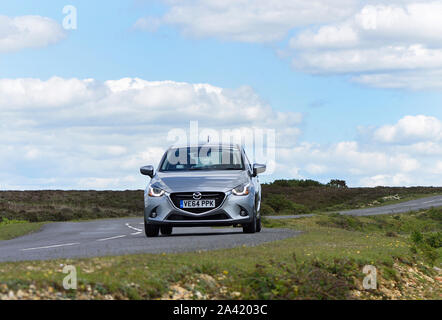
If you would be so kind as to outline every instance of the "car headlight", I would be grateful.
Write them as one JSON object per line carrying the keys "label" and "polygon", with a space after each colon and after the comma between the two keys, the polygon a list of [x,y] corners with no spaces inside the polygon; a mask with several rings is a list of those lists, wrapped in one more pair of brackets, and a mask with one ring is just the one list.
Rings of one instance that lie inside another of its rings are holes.
{"label": "car headlight", "polygon": [[243,184],[231,190],[234,195],[241,196],[245,196],[249,194],[250,192],[250,185],[248,182],[247,184]]}
{"label": "car headlight", "polygon": [[167,192],[164,190],[159,188],[153,187],[149,187],[149,190],[148,195],[151,197],[161,197]]}

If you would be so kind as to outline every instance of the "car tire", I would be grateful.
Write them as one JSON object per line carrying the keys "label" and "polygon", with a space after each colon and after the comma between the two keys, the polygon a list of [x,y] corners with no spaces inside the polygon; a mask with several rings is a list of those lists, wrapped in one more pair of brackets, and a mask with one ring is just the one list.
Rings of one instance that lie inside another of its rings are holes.
{"label": "car tire", "polygon": [[257,218],[256,231],[257,232],[261,232],[262,228],[261,218],[259,218],[258,220]]}
{"label": "car tire", "polygon": [[146,237],[157,237],[159,235],[160,227],[158,226],[149,224],[145,222],[145,233]]}
{"label": "car tire", "polygon": [[256,232],[257,223],[257,219],[255,214],[251,223],[245,224],[243,226],[243,232],[246,233],[252,234]]}
{"label": "car tire", "polygon": [[173,230],[173,227],[171,226],[161,226],[160,229],[162,235],[171,235]]}

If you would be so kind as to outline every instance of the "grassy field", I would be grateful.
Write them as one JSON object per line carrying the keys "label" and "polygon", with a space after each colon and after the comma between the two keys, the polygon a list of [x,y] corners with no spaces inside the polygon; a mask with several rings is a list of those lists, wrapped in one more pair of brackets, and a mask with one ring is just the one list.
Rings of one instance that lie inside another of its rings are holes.
{"label": "grassy field", "polygon": [[59,221],[66,221],[137,216],[142,216],[143,212],[143,191],[136,191],[28,191],[6,191],[0,192],[0,219],[13,219],[34,222]]}
{"label": "grassy field", "polygon": [[[75,299],[337,299],[441,299],[441,253],[442,209],[432,209],[418,212],[374,217],[349,217],[332,214],[284,221],[267,220],[263,223],[268,227],[286,227],[301,230],[302,234],[296,237],[253,247],[242,247],[218,251],[175,254],[147,254],[72,260],[61,260],[37,262],[0,263],[0,299],[12,298]],[[78,290],[65,291],[61,285],[64,275],[61,271],[66,263],[77,267],[79,286]],[[363,290],[362,283],[364,276],[361,269],[369,263],[377,268],[378,290]]]}
{"label": "grassy field", "polygon": [[[94,219],[139,216],[143,215],[143,190],[133,191],[38,191],[14,192],[6,191],[0,192],[0,222],[2,219],[19,220],[33,222],[60,221],[69,221]],[[280,180],[273,183],[263,185],[262,215],[297,214],[324,212],[329,212],[337,210],[360,208],[398,202],[431,195],[442,194],[442,188],[421,187],[403,188],[380,187],[376,188],[340,188],[327,186],[311,180]]]}

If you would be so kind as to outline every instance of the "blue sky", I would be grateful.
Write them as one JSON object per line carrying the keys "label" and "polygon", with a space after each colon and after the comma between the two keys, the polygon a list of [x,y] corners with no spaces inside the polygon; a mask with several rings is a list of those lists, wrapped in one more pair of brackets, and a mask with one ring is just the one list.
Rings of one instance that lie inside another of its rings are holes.
{"label": "blue sky", "polygon": [[[326,13],[309,8],[308,1],[229,1],[214,7],[210,1],[105,1],[69,1],[48,1],[15,1],[0,4],[0,15],[12,19],[18,17],[37,16],[59,25],[61,36],[46,34],[52,43],[39,45],[29,39],[18,49],[8,48],[9,42],[1,44],[2,35],[7,39],[9,30],[0,21],[0,76],[6,93],[10,81],[16,87],[18,79],[38,79],[51,90],[58,90],[48,84],[49,79],[57,76],[57,84],[69,91],[72,85],[64,82],[74,78],[82,87],[84,79],[95,79],[93,88],[87,85],[85,97],[79,102],[74,99],[79,94],[74,89],[71,102],[62,99],[55,112],[49,112],[43,102],[22,114],[20,102],[12,113],[6,99],[0,98],[0,111],[13,121],[3,125],[4,133],[22,138],[8,139],[2,145],[4,152],[32,152],[28,160],[17,158],[13,164],[0,162],[5,188],[17,189],[62,188],[139,188],[141,179],[133,173],[145,161],[155,161],[156,157],[143,155],[132,139],[140,139],[139,148],[152,151],[166,147],[166,142],[155,139],[155,143],[128,132],[128,125],[121,126],[118,118],[94,116],[88,118],[87,109],[108,107],[104,102],[90,97],[107,85],[107,81],[127,78],[188,84],[189,88],[201,84],[234,92],[230,103],[240,102],[246,108],[252,105],[271,109],[270,116],[277,114],[299,115],[300,121],[266,122],[262,119],[245,121],[239,126],[261,126],[280,130],[282,137],[294,142],[277,155],[278,170],[265,178],[314,178],[325,182],[333,178],[345,178],[353,185],[436,185],[442,173],[440,154],[442,131],[440,127],[442,94],[438,79],[442,72],[440,41],[436,39],[441,24],[434,19],[434,35],[410,34],[407,28],[411,23],[425,31],[425,24],[415,17],[420,11],[441,12],[439,3],[427,1],[374,1],[340,0],[333,4],[319,0]],[[148,137],[150,129],[164,136],[171,127],[188,128],[188,119],[229,128],[238,125],[227,118],[218,120],[203,112],[180,118],[171,106],[165,125],[161,127],[161,117],[141,121]],[[71,150],[78,159],[87,159],[92,162],[105,161],[111,166],[121,161],[135,165],[108,174],[94,171],[86,160],[78,170],[70,168],[68,174],[56,163],[72,161],[72,154],[59,146],[76,141]],[[68,4],[75,6],[78,12],[78,30],[62,30],[63,7]],[[113,150],[122,150],[101,158],[90,151],[96,139]],[[36,102],[39,84],[31,84],[21,91],[21,98]],[[152,104],[127,109],[128,118],[164,106]],[[85,115],[78,121],[70,112],[79,107],[77,103],[84,104]],[[96,122],[104,122],[116,139],[106,138],[102,127],[92,128]],[[47,143],[30,143],[27,136],[39,136]],[[89,124],[90,134],[80,137],[85,122]],[[20,120],[33,121],[31,126],[12,125]],[[394,25],[383,23],[385,12],[389,13]],[[275,21],[263,18],[268,12],[275,13]],[[182,104],[199,105],[203,102],[185,100]],[[175,93],[160,89],[154,96]],[[298,131],[289,136],[284,133],[295,126]],[[299,8],[304,8],[304,16],[299,16]],[[378,19],[374,27],[366,23]],[[45,36],[35,34],[36,42]],[[223,108],[222,104],[214,104],[213,108]],[[108,96],[110,104],[117,98]],[[175,13],[184,11],[184,17]]]}

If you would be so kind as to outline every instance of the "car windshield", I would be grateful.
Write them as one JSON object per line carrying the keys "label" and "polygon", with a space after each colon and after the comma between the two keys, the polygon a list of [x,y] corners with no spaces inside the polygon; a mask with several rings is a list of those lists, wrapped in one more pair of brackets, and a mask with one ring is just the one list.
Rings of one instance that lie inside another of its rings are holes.
{"label": "car windshield", "polygon": [[244,170],[244,165],[240,149],[232,147],[206,146],[200,147],[190,147],[170,149],[164,158],[159,170],[163,172],[168,171],[180,171],[203,170]]}

